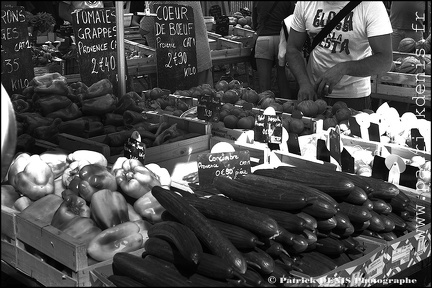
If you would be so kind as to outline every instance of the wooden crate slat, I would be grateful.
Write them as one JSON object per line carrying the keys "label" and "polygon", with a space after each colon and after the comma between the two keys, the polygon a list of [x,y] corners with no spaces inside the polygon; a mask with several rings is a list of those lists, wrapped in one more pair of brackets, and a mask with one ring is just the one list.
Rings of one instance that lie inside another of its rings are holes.
{"label": "wooden crate slat", "polygon": [[[27,252],[21,249],[17,249],[17,269],[30,277],[35,279],[43,285],[49,287],[61,286],[68,287],[74,287],[78,286],[78,281],[66,275],[60,271],[54,268],[50,265],[42,261],[38,258]],[[91,286],[89,285],[81,285],[84,286]]]}
{"label": "wooden crate slat", "polygon": [[72,270],[76,271],[88,266],[88,259],[86,253],[86,245],[78,242],[77,240],[50,225],[40,225],[35,221],[19,215],[17,218],[17,239],[31,246],[37,250],[59,262]]}
{"label": "wooden crate slat", "polygon": [[92,150],[98,152],[102,154],[106,157],[110,157],[110,149],[108,145],[91,140],[64,133],[60,133],[58,136],[59,142],[59,146],[63,149],[72,152],[79,150]]}
{"label": "wooden crate slat", "polygon": [[15,244],[15,240],[11,240],[11,242],[8,242],[2,239],[1,242],[1,260],[5,261],[7,263],[11,266],[15,268],[16,267],[17,259],[16,260],[17,254],[17,249]]}
{"label": "wooden crate slat", "polygon": [[17,213],[20,213],[16,210],[15,210],[3,205],[1,205],[1,233],[8,237],[12,239],[16,239],[15,222],[15,217]]}

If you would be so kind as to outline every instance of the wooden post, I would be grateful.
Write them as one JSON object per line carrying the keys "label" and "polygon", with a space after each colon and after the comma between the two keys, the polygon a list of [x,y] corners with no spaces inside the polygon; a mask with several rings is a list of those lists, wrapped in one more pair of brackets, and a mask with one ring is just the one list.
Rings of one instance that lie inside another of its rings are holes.
{"label": "wooden post", "polygon": [[126,94],[126,62],[125,58],[124,31],[124,16],[123,1],[115,1],[116,15],[117,37],[117,50],[118,72],[118,96],[120,97]]}

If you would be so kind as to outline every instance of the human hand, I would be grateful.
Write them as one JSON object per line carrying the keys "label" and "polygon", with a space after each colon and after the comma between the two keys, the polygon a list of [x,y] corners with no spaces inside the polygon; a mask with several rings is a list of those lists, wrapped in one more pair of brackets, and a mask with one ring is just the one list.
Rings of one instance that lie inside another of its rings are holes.
{"label": "human hand", "polygon": [[318,78],[314,85],[314,90],[318,96],[322,97],[327,96],[331,94],[335,86],[341,79],[345,74],[344,70],[344,66],[343,63],[339,63],[334,66],[325,72],[322,76]]}
{"label": "human hand", "polygon": [[315,100],[317,99],[317,95],[312,85],[305,85],[299,87],[298,97],[297,97],[299,101],[308,100]]}

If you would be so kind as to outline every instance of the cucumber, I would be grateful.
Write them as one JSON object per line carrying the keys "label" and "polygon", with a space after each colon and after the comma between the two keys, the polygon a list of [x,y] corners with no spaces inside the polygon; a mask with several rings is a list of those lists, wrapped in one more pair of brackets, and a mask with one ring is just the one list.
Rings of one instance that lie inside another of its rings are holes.
{"label": "cucumber", "polygon": [[380,215],[374,211],[370,211],[370,212],[372,216],[370,220],[370,224],[368,228],[368,230],[370,230],[374,232],[384,232],[385,227],[384,222],[381,216],[382,215]]}
{"label": "cucumber", "polygon": [[390,214],[388,213],[392,212],[392,206],[382,199],[373,198],[369,200],[371,200],[373,204],[373,211],[374,211],[380,214]]}
{"label": "cucumber", "polygon": [[372,211],[367,210],[364,206],[356,205],[344,202],[340,202],[342,203],[339,203],[339,211],[345,214],[349,218],[351,222],[364,222],[370,220],[372,216],[371,213]]}
{"label": "cucumber", "polygon": [[361,188],[357,186],[355,186],[355,187],[348,195],[339,197],[335,197],[336,200],[340,202],[344,201],[345,202],[352,204],[358,205],[362,205],[368,198],[368,194]]}

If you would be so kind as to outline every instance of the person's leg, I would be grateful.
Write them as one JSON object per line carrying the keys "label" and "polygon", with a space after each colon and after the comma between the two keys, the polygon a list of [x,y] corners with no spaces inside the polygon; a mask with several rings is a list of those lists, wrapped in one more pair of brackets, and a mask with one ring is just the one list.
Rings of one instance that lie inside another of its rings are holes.
{"label": "person's leg", "polygon": [[271,81],[272,69],[274,65],[273,49],[272,48],[273,41],[270,36],[261,36],[257,38],[255,56],[256,60],[259,84],[259,93],[271,89]]}

